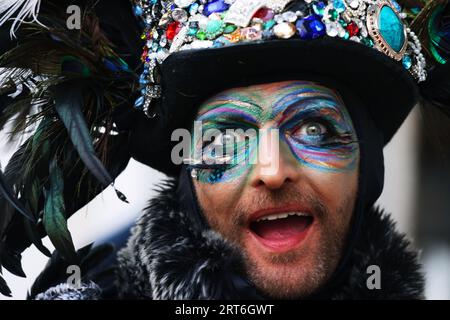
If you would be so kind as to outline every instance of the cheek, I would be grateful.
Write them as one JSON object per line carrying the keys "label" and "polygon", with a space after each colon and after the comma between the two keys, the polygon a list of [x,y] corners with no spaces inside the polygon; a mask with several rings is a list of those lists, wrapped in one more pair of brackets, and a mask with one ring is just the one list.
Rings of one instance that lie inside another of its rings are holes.
{"label": "cheek", "polygon": [[207,219],[210,223],[213,221],[220,221],[228,216],[230,211],[235,207],[235,204],[239,202],[242,191],[244,189],[244,185],[242,181],[235,181],[228,183],[211,184],[194,181],[194,185],[196,192],[199,204]]}
{"label": "cheek", "polygon": [[353,208],[353,204],[356,199],[358,187],[358,172],[357,168],[340,172],[330,172],[309,168],[304,168],[304,177],[309,180],[309,185],[313,188],[315,193],[319,195],[321,199],[326,205],[330,212],[336,212],[343,207],[351,205]]}
{"label": "cheek", "polygon": [[329,148],[322,148],[311,146],[309,146],[299,143],[293,139],[287,137],[286,141],[292,152],[298,161],[303,165],[307,167],[329,172],[336,172],[351,171],[357,168],[358,156],[358,148],[354,145],[345,145]]}

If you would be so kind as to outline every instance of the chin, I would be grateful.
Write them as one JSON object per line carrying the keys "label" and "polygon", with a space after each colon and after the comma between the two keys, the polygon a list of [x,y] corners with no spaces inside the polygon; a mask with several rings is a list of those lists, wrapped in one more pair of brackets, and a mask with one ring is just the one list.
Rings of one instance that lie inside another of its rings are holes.
{"label": "chin", "polygon": [[336,247],[326,241],[326,237],[322,237],[319,226],[313,223],[303,231],[306,231],[301,240],[291,247],[281,246],[274,247],[262,242],[251,231],[246,235],[242,248],[248,277],[259,290],[264,293],[267,297],[277,299],[292,299],[305,298],[312,294],[322,287],[327,281],[335,270],[339,260],[339,254]]}

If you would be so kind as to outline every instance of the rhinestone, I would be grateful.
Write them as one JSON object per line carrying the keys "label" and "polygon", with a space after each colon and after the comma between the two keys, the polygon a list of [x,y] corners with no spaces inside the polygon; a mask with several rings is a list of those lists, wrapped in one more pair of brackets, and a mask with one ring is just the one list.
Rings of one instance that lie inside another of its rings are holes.
{"label": "rhinestone", "polygon": [[175,21],[182,22],[186,22],[188,18],[188,14],[185,9],[176,8],[172,13],[172,17]]}
{"label": "rhinestone", "polygon": [[195,0],[175,0],[174,3],[180,8],[185,8],[189,6],[195,2]]}
{"label": "rhinestone", "polygon": [[262,38],[262,33],[254,28],[250,27],[246,28],[241,29],[241,38],[246,41],[250,41],[259,40]]}
{"label": "rhinestone", "polygon": [[273,31],[275,35],[279,38],[286,39],[290,38],[296,33],[296,29],[294,25],[292,23],[284,22],[274,26]]}
{"label": "rhinestone", "polygon": [[282,13],[282,17],[284,21],[289,22],[295,22],[297,20],[297,16],[294,12],[290,11],[289,11]]}

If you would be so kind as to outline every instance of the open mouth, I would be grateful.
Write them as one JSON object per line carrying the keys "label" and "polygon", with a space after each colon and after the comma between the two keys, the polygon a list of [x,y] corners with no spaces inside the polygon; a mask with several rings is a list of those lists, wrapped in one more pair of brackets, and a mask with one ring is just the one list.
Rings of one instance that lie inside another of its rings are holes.
{"label": "open mouth", "polygon": [[307,213],[297,212],[286,212],[284,213],[268,214],[257,218],[250,221],[249,229],[258,241],[267,247],[279,251],[283,251],[290,250],[301,242],[305,237],[309,228],[312,224],[314,220],[313,216]]}

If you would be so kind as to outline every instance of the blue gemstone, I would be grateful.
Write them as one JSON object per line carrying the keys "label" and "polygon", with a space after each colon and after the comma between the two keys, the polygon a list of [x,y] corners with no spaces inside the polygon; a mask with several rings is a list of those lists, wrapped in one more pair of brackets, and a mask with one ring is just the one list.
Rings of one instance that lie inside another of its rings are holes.
{"label": "blue gemstone", "polygon": [[344,0],[334,0],[333,3],[334,9],[339,13],[341,13],[345,11],[346,7],[345,2],[344,4]]}
{"label": "blue gemstone", "polygon": [[384,6],[381,10],[379,16],[379,29],[380,33],[383,38],[394,51],[400,52],[405,42],[404,26],[401,20],[392,8],[388,6]]}
{"label": "blue gemstone", "polygon": [[304,40],[308,40],[318,38],[324,36],[326,33],[326,27],[318,15],[311,15],[307,17],[299,20],[297,20],[296,27],[299,33],[300,38]]}
{"label": "blue gemstone", "polygon": [[218,12],[222,12],[228,9],[229,7],[229,5],[223,0],[218,0],[210,2],[204,6],[203,13],[206,16],[208,16],[213,13]]}
{"label": "blue gemstone", "polygon": [[403,65],[405,68],[405,69],[409,70],[412,66],[412,59],[409,55],[405,55],[403,58]]}
{"label": "blue gemstone", "polygon": [[401,6],[400,5],[397,1],[393,0],[391,0],[391,2],[395,9],[399,12],[403,11],[402,10]]}
{"label": "blue gemstone", "polygon": [[136,6],[135,5],[134,12],[136,16],[140,16],[143,14],[143,10],[142,7],[138,6]]}
{"label": "blue gemstone", "polygon": [[199,6],[199,4],[195,2],[195,3],[192,4],[189,8],[189,12],[191,15],[195,15],[193,14],[197,13]]}
{"label": "blue gemstone", "polygon": [[146,85],[148,82],[148,80],[146,79],[144,74],[140,76],[139,84],[140,83],[142,85]]}
{"label": "blue gemstone", "polygon": [[323,15],[323,14],[325,7],[325,3],[321,1],[313,3],[313,9],[316,14]]}
{"label": "blue gemstone", "polygon": [[144,102],[144,97],[142,96],[140,97],[136,100],[134,105],[136,109],[137,108],[139,109],[143,106]]}

